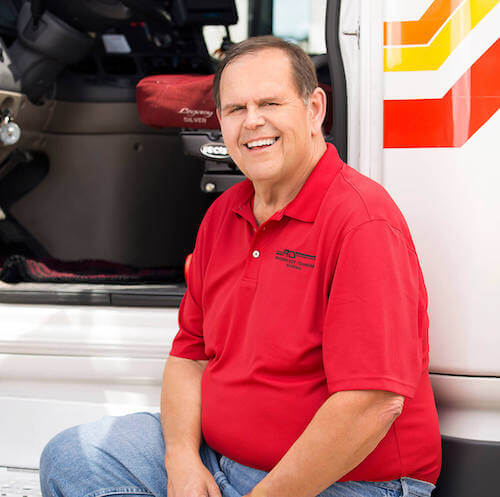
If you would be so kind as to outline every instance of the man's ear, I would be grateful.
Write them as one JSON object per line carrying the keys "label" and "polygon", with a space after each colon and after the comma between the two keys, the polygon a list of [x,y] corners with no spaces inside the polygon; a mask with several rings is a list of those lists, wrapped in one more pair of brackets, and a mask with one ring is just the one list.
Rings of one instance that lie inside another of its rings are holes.
{"label": "man's ear", "polygon": [[216,115],[220,125],[221,122],[221,117],[219,109],[216,108]]}
{"label": "man's ear", "polygon": [[322,127],[323,121],[325,117],[326,111],[326,94],[323,89],[317,87],[313,92],[309,100],[309,109],[311,113],[312,131],[313,136],[322,132]]}

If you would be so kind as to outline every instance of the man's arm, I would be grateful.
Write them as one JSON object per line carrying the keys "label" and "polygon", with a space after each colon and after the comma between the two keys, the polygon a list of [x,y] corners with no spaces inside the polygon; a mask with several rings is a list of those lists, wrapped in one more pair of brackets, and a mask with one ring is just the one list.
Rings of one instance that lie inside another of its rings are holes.
{"label": "man's arm", "polygon": [[252,497],[314,497],[355,467],[360,463],[372,452],[388,431],[393,422],[402,412],[404,397],[387,391],[367,390],[337,392],[329,397],[317,412],[302,434],[268,475],[247,496]]}
{"label": "man's arm", "polygon": [[201,443],[201,378],[208,361],[198,361],[170,356],[165,367],[162,386],[161,405],[161,419],[166,448],[165,459],[165,465],[168,477],[168,484],[167,493],[169,497],[198,497],[202,495],[212,497],[220,497],[220,492],[215,481],[210,473],[203,464],[199,455],[199,450]]}

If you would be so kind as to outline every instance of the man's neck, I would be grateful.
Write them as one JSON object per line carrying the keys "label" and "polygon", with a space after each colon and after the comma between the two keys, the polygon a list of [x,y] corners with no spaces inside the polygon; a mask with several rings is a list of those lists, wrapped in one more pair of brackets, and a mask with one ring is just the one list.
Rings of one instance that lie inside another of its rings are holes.
{"label": "man's neck", "polygon": [[260,225],[270,218],[273,214],[282,209],[294,199],[300,191],[307,179],[326,150],[326,143],[323,141],[314,148],[310,160],[307,161],[307,165],[297,172],[297,175],[292,178],[285,184],[281,182],[271,184],[269,183],[261,183],[253,182],[255,193],[253,207],[253,212],[258,225]]}

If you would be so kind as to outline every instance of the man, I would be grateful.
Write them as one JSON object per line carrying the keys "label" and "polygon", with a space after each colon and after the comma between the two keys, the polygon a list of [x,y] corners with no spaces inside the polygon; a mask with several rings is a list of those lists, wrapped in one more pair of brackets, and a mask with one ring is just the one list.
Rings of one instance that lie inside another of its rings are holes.
{"label": "man", "polygon": [[165,369],[162,396],[163,447],[158,417],[146,414],[112,418],[64,432],[51,442],[42,455],[41,476],[43,496],[166,495],[170,497],[237,497],[309,497],[405,495],[430,496],[440,469],[440,439],[433,397],[428,375],[427,296],[414,247],[403,217],[383,188],[342,163],[332,145],[326,145],[320,129],[325,113],[325,93],[318,87],[313,65],[302,50],[274,37],[249,39],[232,49],[214,77],[214,96],[225,143],[231,156],[248,179],[225,192],[209,209],[200,228],[190,270],[188,288],[179,312],[180,328]]}

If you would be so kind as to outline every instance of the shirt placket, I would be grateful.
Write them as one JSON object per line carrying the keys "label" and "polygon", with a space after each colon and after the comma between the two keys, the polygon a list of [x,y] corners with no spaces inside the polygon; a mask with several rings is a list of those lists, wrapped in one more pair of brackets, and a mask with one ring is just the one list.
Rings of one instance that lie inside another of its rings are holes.
{"label": "shirt placket", "polygon": [[261,268],[265,261],[270,246],[269,241],[270,232],[276,223],[281,221],[282,216],[282,212],[278,212],[264,223],[260,226],[252,225],[252,229],[254,234],[247,256],[247,262],[243,279],[247,283],[257,284],[258,279]]}
{"label": "shirt placket", "polygon": [[265,239],[264,235],[266,230],[265,231],[262,226],[258,228],[253,227],[254,235],[247,254],[247,262],[245,270],[244,279],[247,282],[257,283],[259,273],[263,258],[265,254]]}

